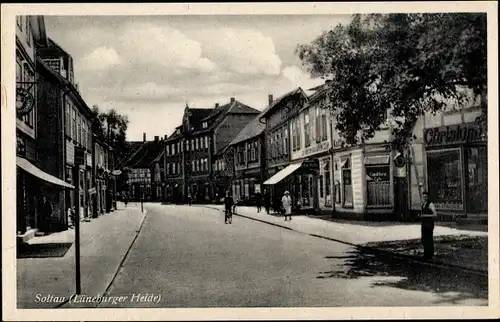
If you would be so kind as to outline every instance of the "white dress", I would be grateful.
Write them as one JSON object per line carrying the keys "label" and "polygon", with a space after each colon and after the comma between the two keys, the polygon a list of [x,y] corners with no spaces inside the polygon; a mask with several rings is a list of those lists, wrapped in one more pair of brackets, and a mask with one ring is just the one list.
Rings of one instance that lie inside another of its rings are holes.
{"label": "white dress", "polygon": [[283,196],[282,199],[282,203],[284,210],[285,208],[285,213],[286,215],[290,215],[291,214],[292,206],[292,200],[290,196]]}

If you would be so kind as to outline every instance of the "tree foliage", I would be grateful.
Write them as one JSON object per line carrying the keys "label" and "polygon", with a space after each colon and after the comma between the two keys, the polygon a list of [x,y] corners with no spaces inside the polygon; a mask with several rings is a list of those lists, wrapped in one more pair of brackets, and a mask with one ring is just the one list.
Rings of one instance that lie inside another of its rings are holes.
{"label": "tree foliage", "polygon": [[457,107],[468,103],[470,98],[464,88],[471,89],[475,95],[481,95],[484,116],[486,114],[487,70],[486,14],[478,13],[389,14],[355,15],[349,25],[338,25],[333,29],[324,33],[310,43],[297,46],[296,52],[312,76],[332,79],[327,89],[327,99],[337,118],[336,128],[349,144],[361,143],[370,138],[386,121],[388,110],[392,118],[391,125],[394,137],[393,143],[396,148],[403,148],[411,142],[413,127],[418,118],[426,112],[435,113],[444,109],[447,103],[454,102]]}
{"label": "tree foliage", "polygon": [[128,151],[128,146],[126,140],[126,133],[129,122],[127,115],[121,115],[114,109],[112,109],[107,112],[100,112],[98,105],[93,105],[92,112],[94,116],[93,130],[96,134],[104,139],[106,143],[114,149],[116,158],[119,161]]}

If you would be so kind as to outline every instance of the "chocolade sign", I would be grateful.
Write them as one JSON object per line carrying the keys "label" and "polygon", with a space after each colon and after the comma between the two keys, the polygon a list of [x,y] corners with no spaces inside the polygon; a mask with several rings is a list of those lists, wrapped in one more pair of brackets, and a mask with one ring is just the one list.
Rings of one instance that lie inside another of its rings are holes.
{"label": "chocolade sign", "polygon": [[485,128],[481,124],[473,123],[469,123],[467,124],[461,124],[425,129],[424,132],[424,141],[426,146],[454,144],[464,143],[481,142],[486,142],[487,138],[487,133]]}

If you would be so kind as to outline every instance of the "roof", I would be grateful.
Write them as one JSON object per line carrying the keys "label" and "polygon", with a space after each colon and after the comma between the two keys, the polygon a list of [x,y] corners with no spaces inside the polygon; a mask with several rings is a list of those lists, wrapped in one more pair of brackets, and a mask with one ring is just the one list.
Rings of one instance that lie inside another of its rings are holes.
{"label": "roof", "polygon": [[266,125],[260,121],[262,117],[263,112],[262,112],[243,128],[243,130],[231,141],[229,145],[234,145],[238,143],[242,142],[257,136],[261,134],[265,129]]}
{"label": "roof", "polygon": [[[92,112],[80,94],[76,89],[74,85],[68,80],[58,73],[56,72],[45,63],[43,61],[41,58],[37,58],[37,64],[48,74],[49,74],[62,84],[64,85],[73,93],[80,104],[86,111],[90,116],[92,116]],[[42,71],[40,70],[38,69],[38,71]]]}
{"label": "roof", "polygon": [[226,144],[222,147],[217,150],[215,154],[216,156],[218,155],[222,155],[229,149],[230,145],[228,142],[227,144]]}
{"label": "roof", "polygon": [[230,102],[224,105],[215,107],[209,115],[203,120],[208,122],[210,119],[211,128],[217,126],[227,114],[254,114],[256,115],[260,113],[260,111],[249,106],[233,98]]}
{"label": "roof", "polygon": [[130,158],[131,157],[138,152],[144,142],[142,141],[127,141],[128,149],[128,153],[125,154],[117,164],[116,169],[121,168]]}
{"label": "roof", "polygon": [[129,159],[124,162],[124,167],[135,168],[150,168],[155,161],[155,160],[160,158],[164,151],[164,146],[163,141],[145,141],[140,147]]}
{"label": "roof", "polygon": [[189,120],[190,126],[195,128],[195,130],[199,128],[202,128],[202,124],[205,119],[206,118],[212,113],[214,109],[212,108],[188,108],[189,116]]}
{"label": "roof", "polygon": [[301,87],[299,87],[285,94],[274,100],[273,101],[269,106],[264,109],[259,117],[261,118],[263,117],[276,106],[280,103],[286,98],[292,96],[296,94],[301,93],[307,98],[307,96],[304,92]]}

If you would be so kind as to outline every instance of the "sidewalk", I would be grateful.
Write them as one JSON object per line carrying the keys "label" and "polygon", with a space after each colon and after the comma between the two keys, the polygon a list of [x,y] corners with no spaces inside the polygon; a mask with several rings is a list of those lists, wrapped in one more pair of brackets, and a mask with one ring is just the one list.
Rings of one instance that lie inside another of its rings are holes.
{"label": "sidewalk", "polygon": [[[121,262],[136,235],[145,216],[136,205],[129,205],[127,209],[123,209],[123,205],[113,212],[94,219],[89,222],[81,222],[80,228],[81,236],[81,284],[82,294],[94,296],[98,294],[102,295],[118,269]],[[61,304],[75,293],[75,260],[74,229],[41,237],[36,237],[30,240],[30,245],[72,243],[71,248],[61,257],[31,258],[17,258],[17,298],[18,308],[54,308]],[[63,306],[71,309],[71,304]]]}
{"label": "sidewalk", "polygon": [[[420,242],[421,232],[419,223],[382,223],[362,222],[350,223],[346,221],[331,221],[303,216],[294,216],[292,221],[284,221],[283,217],[272,215],[267,215],[264,210],[257,214],[256,208],[239,206],[236,210],[236,214],[245,217],[318,237],[329,239],[362,248],[380,251],[393,255],[407,258],[412,260],[421,261],[421,247]],[[487,273],[488,269],[487,258],[487,232],[478,230],[450,227],[446,224],[437,223],[434,230],[436,254],[433,264],[461,267],[465,269]],[[205,207],[222,210],[224,206],[216,205],[206,205]]]}

